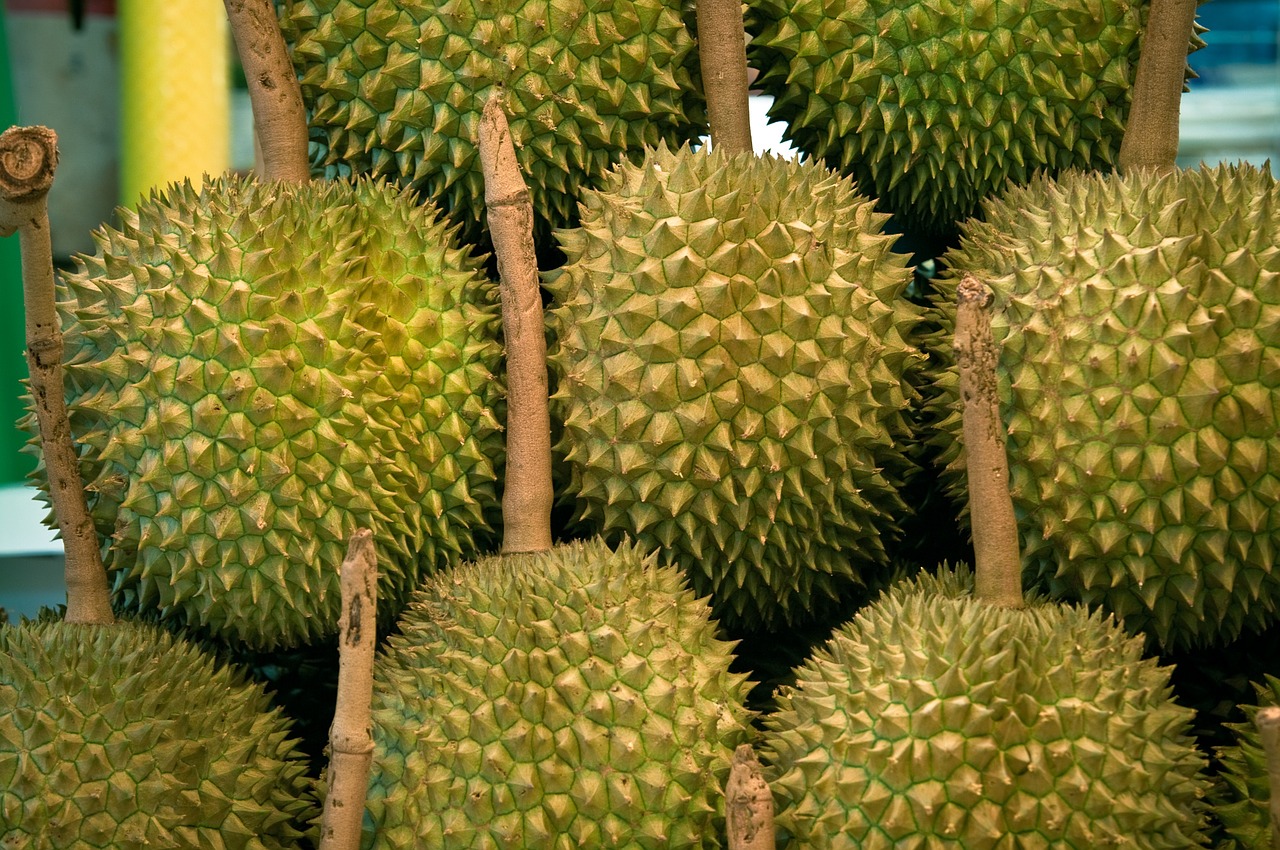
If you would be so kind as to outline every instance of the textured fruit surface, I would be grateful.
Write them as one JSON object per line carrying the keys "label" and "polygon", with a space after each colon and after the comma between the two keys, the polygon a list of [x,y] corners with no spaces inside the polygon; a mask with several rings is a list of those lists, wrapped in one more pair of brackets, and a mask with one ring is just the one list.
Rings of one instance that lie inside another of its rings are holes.
{"label": "textured fruit surface", "polygon": [[348,536],[359,526],[373,529],[380,559],[380,597],[403,600],[423,570],[475,554],[474,534],[495,502],[495,463],[503,448],[492,406],[499,400],[496,294],[429,211],[392,190],[366,182],[292,186],[220,179],[196,189],[187,184],[142,202],[136,215],[123,210],[123,226],[98,232],[99,251],[67,278],[63,308],[72,432],[83,449],[82,469],[119,603],[136,610],[160,612],[257,647],[296,643],[336,629],[339,604],[338,572]]}
{"label": "textured fruit surface", "polygon": [[411,183],[461,222],[468,237],[478,236],[483,213],[483,187],[476,146],[480,113],[490,97],[502,92],[521,171],[527,178],[539,227],[566,225],[573,219],[580,189],[595,184],[621,156],[637,157],[642,146],[695,140],[707,131],[700,85],[692,74],[696,47],[682,20],[682,4],[673,0],[526,0],[520,3],[468,0],[431,3],[420,0],[284,0],[281,18],[315,128],[326,144],[326,163]]}
{"label": "textured fruit surface", "polygon": [[545,283],[553,293],[552,326],[557,341],[548,359],[558,383],[551,410],[564,427],[558,448],[572,467],[571,493],[582,521],[611,539],[629,535],[687,569],[698,592],[713,594],[718,615],[751,623],[785,621],[828,603],[867,571],[887,571],[884,542],[893,538],[904,507],[896,489],[909,468],[902,447],[908,436],[903,413],[914,394],[906,379],[922,360],[910,337],[918,311],[899,297],[911,277],[870,201],[855,194],[850,183],[823,169],[784,160],[659,148],[639,166],[622,165],[604,191],[587,195],[581,228],[558,233],[569,261]]}
{"label": "textured fruit surface", "polygon": [[944,571],[897,586],[861,612],[799,671],[795,689],[780,698],[781,711],[768,719],[764,749],[774,768],[771,783],[779,802],[779,821],[801,847],[871,850],[904,847],[1024,848],[1110,847],[1169,848],[1202,846],[1205,759],[1195,750],[1188,729],[1193,712],[1170,701],[1167,669],[1143,658],[1141,640],[1127,637],[1114,620],[1074,607],[1036,601],[1017,611],[975,601],[970,573]]}
{"label": "textured fruit surface", "polygon": [[[1027,580],[1043,583],[1057,596],[1105,606],[1133,629],[1146,631],[1167,647],[1224,641],[1274,620],[1280,589],[1275,546],[1280,528],[1280,457],[1276,434],[1280,411],[1280,188],[1273,177],[1249,165],[1154,177],[1068,174],[1056,182],[1041,178],[986,206],[987,223],[970,223],[960,249],[945,257],[955,276],[969,270],[993,288],[997,301],[993,327],[1001,346],[999,368],[1010,461],[1011,488],[1022,531]],[[954,441],[961,429],[955,413],[941,431]],[[943,395],[953,406],[956,392],[952,372]],[[947,455],[957,473],[962,462],[953,443]]]}
{"label": "textured fruit surface", "polygon": [[214,848],[266,850],[300,847],[305,824],[319,813],[305,758],[296,751],[288,721],[270,706],[265,692],[204,653],[151,626],[131,623],[95,626],[48,622],[0,628],[0,846],[7,848]]}
{"label": "textured fruit surface", "polygon": [[1271,850],[1273,837],[1270,810],[1271,792],[1268,779],[1266,759],[1259,733],[1254,721],[1258,708],[1280,706],[1280,679],[1267,675],[1262,683],[1253,683],[1257,694],[1256,704],[1243,707],[1248,722],[1228,725],[1235,735],[1237,745],[1218,748],[1216,755],[1222,766],[1213,795],[1214,813],[1229,837],[1228,841],[1220,843],[1221,850]]}
{"label": "textured fruit surface", "polygon": [[1125,0],[1033,0],[1011,3],[994,0],[868,0],[852,3],[841,0],[751,0],[759,26],[751,48],[752,65],[762,70],[757,84],[776,99],[768,115],[788,125],[784,136],[801,150],[854,177],[861,191],[875,195],[911,228],[946,232],[974,213],[980,199],[1002,189],[1008,179],[1022,184],[1040,169],[1107,167],[1116,160],[1124,128],[1147,4]]}
{"label": "textured fruit surface", "polygon": [[375,755],[366,822],[366,848],[481,848],[571,850],[715,847],[723,808],[722,788],[734,748],[749,739],[745,676],[728,672],[731,645],[716,639],[705,601],[693,597],[678,571],[657,565],[630,542],[614,550],[596,541],[561,546],[547,553],[490,558],[432,578],[407,609],[400,633],[377,665],[374,703]]}

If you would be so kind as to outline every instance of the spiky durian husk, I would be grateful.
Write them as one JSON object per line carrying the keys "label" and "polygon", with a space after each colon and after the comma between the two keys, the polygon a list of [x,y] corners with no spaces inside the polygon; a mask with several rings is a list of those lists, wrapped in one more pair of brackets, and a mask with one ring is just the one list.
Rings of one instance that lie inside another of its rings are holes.
{"label": "spiky durian husk", "polygon": [[98,626],[45,622],[0,628],[0,846],[65,848],[214,847],[241,850],[281,850],[300,846],[308,822],[319,814],[314,784],[307,776],[307,763],[290,737],[290,722],[270,706],[264,690],[204,653],[152,626],[133,623]]}
{"label": "spiky durian husk", "polygon": [[1001,189],[1008,180],[1024,184],[1037,170],[1108,167],[1115,161],[1123,134],[1147,4],[1125,0],[1032,0],[1010,4],[989,0],[873,0],[851,4],[840,0],[751,0],[757,31],[749,53],[760,74],[757,85],[775,98],[769,116],[788,125],[784,136],[801,150],[854,177],[860,190],[880,198],[885,209],[901,216],[909,228],[946,233],[975,212],[981,199]]}
{"label": "spiky durian husk", "polygon": [[[1026,577],[1062,597],[1105,606],[1134,630],[1145,630],[1166,647],[1225,641],[1273,620],[1280,595],[1275,540],[1280,528],[1280,454],[1275,450],[1280,407],[1280,188],[1273,177],[1252,166],[1222,166],[1211,170],[1121,177],[1071,173],[1057,181],[1041,178],[985,206],[987,222],[970,222],[960,248],[944,258],[952,273],[940,320],[952,326],[954,280],[968,270],[990,285],[998,301],[992,327],[999,341],[1002,414],[1008,426],[1010,485],[1022,532]],[[945,374],[939,411],[949,414],[939,430],[957,494],[964,494],[954,371]],[[950,358],[949,336],[938,339],[940,357]]]}
{"label": "spiky durian husk", "polygon": [[687,570],[698,592],[714,594],[717,615],[754,624],[802,618],[858,582],[864,570],[888,570],[884,543],[897,533],[896,518],[905,510],[896,488],[911,467],[902,450],[909,433],[903,412],[914,395],[907,381],[922,359],[909,340],[919,313],[899,296],[911,277],[868,200],[855,194],[851,183],[823,169],[779,159],[660,148],[638,166],[622,164],[605,190],[587,195],[581,228],[558,234],[569,261],[545,282],[555,297],[551,320],[557,341],[548,359],[559,382],[551,410],[565,425],[558,447],[573,469],[569,497],[578,500],[578,517],[611,538],[630,535]]}
{"label": "spiky durian husk", "polygon": [[381,848],[483,848],[573,850],[600,848],[698,848],[719,846],[717,822],[723,817],[722,787],[734,748],[749,739],[745,676],[729,672],[731,644],[717,640],[706,602],[693,596],[676,570],[658,566],[630,542],[612,550],[600,541],[564,545],[545,553],[490,558],[432,578],[406,611],[400,632],[376,667],[374,707],[375,754],[366,821],[366,846]]}
{"label": "spiky durian husk", "polygon": [[572,223],[581,189],[597,184],[608,168],[624,156],[637,157],[643,145],[694,141],[707,131],[705,107],[695,73],[696,47],[684,24],[680,0],[530,0],[515,4],[495,4],[487,0],[454,0],[442,4],[408,0],[284,0],[281,16],[315,131],[326,143],[325,163],[407,182],[447,209],[470,239],[479,237],[484,213],[483,186],[476,146],[480,113],[490,97],[502,92],[521,171],[528,182],[539,231]]}
{"label": "spiky durian husk", "polygon": [[473,534],[487,527],[483,513],[496,504],[494,462],[503,452],[499,426],[490,409],[500,398],[495,295],[432,212],[390,189],[367,182],[295,186],[222,178],[195,189],[189,183],[143,201],[136,214],[122,210],[123,225],[96,233],[99,250],[65,280],[63,314],[72,433],[82,448],[82,471],[119,605],[141,612],[155,611],[258,648],[293,644],[336,630],[339,605],[338,571],[349,535],[359,526],[373,529],[380,556],[380,597],[402,601],[423,571],[476,554]]}
{"label": "spiky durian husk", "polygon": [[1229,838],[1222,846],[1223,850],[1238,848],[1242,850],[1270,850],[1273,846],[1273,830],[1270,811],[1272,790],[1268,778],[1266,757],[1255,722],[1255,716],[1259,708],[1280,705],[1280,679],[1267,674],[1262,682],[1252,683],[1258,695],[1256,705],[1242,706],[1248,722],[1227,725],[1234,734],[1237,745],[1217,748],[1216,754],[1221,766],[1213,796],[1213,811]]}
{"label": "spiky durian husk", "polygon": [[1195,749],[1188,729],[1193,713],[1170,700],[1169,669],[1143,658],[1141,641],[1126,636],[1112,618],[1056,603],[1033,602],[1024,610],[993,606],[973,599],[971,573],[945,570],[895,587],[849,622],[798,673],[796,688],[780,696],[781,710],[767,720],[764,750],[772,765],[771,783],[779,800],[778,821],[802,847],[871,849],[908,847],[1025,848],[1130,846],[1142,848],[1196,847],[1204,843],[1205,760]]}

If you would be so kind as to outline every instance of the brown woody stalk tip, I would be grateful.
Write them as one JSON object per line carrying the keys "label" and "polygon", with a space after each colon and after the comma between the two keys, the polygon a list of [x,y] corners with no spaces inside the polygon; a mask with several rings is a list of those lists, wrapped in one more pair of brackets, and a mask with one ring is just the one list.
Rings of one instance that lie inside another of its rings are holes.
{"label": "brown woody stalk tip", "polygon": [[104,624],[113,623],[106,572],[102,563],[97,534],[89,515],[75,447],[72,442],[65,401],[62,364],[63,342],[56,307],[47,199],[58,161],[57,135],[45,127],[14,127],[0,134],[0,235],[19,234],[22,265],[26,327],[26,352],[30,375],[30,390],[34,400],[54,514],[64,542],[67,595],[66,622]]}
{"label": "brown woody stalk tip", "polygon": [[775,850],[774,805],[772,795],[757,757],[749,743],[736,747],[726,788],[726,824],[729,850]]}
{"label": "brown woody stalk tip", "polygon": [[1272,850],[1280,850],[1280,707],[1263,707],[1256,713],[1255,723],[1259,731],[1264,754],[1270,792],[1270,803],[1269,807],[1272,832]]}
{"label": "brown woody stalk tip", "polygon": [[974,544],[976,597],[992,604],[1015,608],[1025,605],[1021,583],[1021,559],[1016,525],[1009,488],[1009,474],[996,380],[997,351],[991,332],[991,308],[993,297],[989,289],[972,274],[965,273],[958,288],[954,348],[959,370],[959,385],[963,408],[963,437],[965,446],[971,525]]}
{"label": "brown woody stalk tip", "polygon": [[696,4],[696,19],[698,30],[699,59],[708,111],[712,147],[732,155],[753,151],[748,104],[748,78],[742,5],[741,0],[698,0]]}
{"label": "brown woody stalk tip", "polygon": [[225,6],[239,57],[246,77],[263,164],[262,175],[264,179],[303,183],[310,179],[307,120],[299,83],[280,30],[272,0],[225,0]]}
{"label": "brown woody stalk tip", "polygon": [[339,679],[334,718],[330,733],[330,759],[327,776],[328,787],[322,818],[320,850],[359,850],[374,745],[371,732],[371,705],[376,634],[376,597],[377,567],[372,534],[368,529],[359,529],[350,538],[346,555],[341,567],[342,611],[339,621]]}
{"label": "brown woody stalk tip", "polygon": [[478,146],[484,181],[487,218],[499,270],[503,326],[507,359],[507,455],[505,488],[503,497],[504,553],[537,552],[551,549],[550,515],[553,498],[551,479],[550,429],[544,324],[533,238],[533,212],[529,193],[519,170],[508,124],[501,102],[501,93],[487,101],[480,121]]}
{"label": "brown woody stalk tip", "polygon": [[1197,0],[1151,0],[1127,123],[1118,159],[1119,169],[1124,173],[1136,168],[1152,168],[1163,173],[1174,170],[1179,140],[1179,118],[1181,98],[1185,80],[1187,58],[1194,32],[1194,23]]}

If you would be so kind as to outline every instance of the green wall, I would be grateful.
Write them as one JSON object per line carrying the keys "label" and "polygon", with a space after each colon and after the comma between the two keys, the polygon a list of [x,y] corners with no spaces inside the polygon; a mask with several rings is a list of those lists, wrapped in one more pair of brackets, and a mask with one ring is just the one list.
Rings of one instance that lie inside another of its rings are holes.
{"label": "green wall", "polygon": [[[24,390],[20,382],[28,376],[25,360],[25,332],[23,318],[21,276],[18,239],[16,235],[0,239],[0,485],[23,480],[27,472],[34,467],[34,458],[18,453],[27,436],[16,427],[15,423],[24,410],[20,397]],[[16,118],[3,3],[0,3],[0,130],[14,125]]]}

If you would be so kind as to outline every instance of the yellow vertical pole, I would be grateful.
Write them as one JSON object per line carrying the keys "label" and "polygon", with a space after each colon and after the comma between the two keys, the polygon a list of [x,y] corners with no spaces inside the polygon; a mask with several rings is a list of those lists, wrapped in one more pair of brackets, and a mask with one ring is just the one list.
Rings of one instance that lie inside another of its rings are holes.
{"label": "yellow vertical pole", "polygon": [[223,0],[120,0],[117,9],[120,42],[121,98],[121,202],[131,206],[154,186],[225,171],[230,165],[230,99],[228,34]]}

